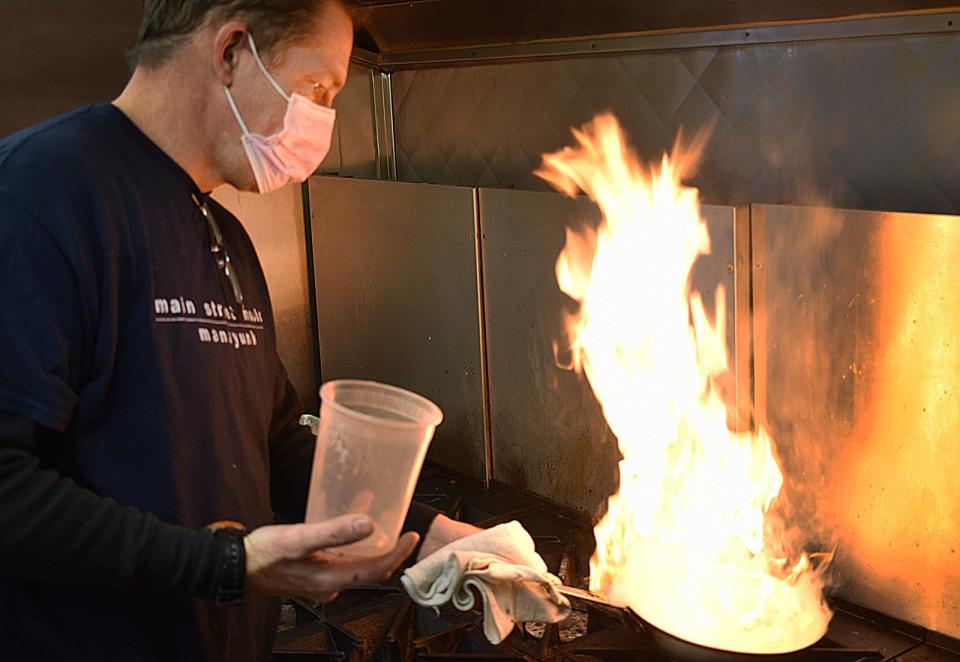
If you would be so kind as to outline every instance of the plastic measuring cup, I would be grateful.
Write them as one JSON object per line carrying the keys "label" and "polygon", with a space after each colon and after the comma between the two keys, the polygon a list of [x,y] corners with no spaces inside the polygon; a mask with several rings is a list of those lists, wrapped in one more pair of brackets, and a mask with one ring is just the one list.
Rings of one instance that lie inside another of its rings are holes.
{"label": "plastic measuring cup", "polygon": [[374,533],[363,541],[340,547],[338,551],[359,555],[377,555],[389,551],[396,543],[408,510],[423,461],[436,427],[442,421],[442,412],[438,406],[426,398],[397,387],[365,380],[335,380],[324,384],[320,390],[321,405],[316,447],[306,514],[306,522],[322,521],[345,514],[367,514],[374,520]]}

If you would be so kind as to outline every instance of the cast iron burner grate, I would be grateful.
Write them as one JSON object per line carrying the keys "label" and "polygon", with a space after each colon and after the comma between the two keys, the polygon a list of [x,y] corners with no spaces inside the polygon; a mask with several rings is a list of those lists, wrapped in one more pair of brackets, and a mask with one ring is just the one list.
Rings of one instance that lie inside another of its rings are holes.
{"label": "cast iron burner grate", "polygon": [[[274,655],[275,662],[318,662],[336,659],[351,662],[487,661],[626,662],[672,660],[676,657],[659,645],[652,631],[629,611],[574,599],[572,616],[559,625],[529,624],[517,629],[499,646],[491,645],[482,634],[482,614],[478,611],[460,612],[448,606],[436,611],[416,606],[397,584],[365,587],[345,592],[334,604],[318,606],[295,598],[284,605],[284,622],[278,634]],[[416,498],[431,504],[452,516],[484,526],[517,519],[529,530],[551,571],[571,586],[584,586],[593,545],[591,526],[577,515],[528,494],[520,494],[508,487],[485,489],[471,481],[432,468],[423,471]],[[958,643],[911,626],[880,617],[872,619],[852,605],[835,605],[836,613],[827,636],[813,648],[790,658],[790,662],[865,662],[871,660],[918,662],[960,661],[960,648],[945,649]]]}

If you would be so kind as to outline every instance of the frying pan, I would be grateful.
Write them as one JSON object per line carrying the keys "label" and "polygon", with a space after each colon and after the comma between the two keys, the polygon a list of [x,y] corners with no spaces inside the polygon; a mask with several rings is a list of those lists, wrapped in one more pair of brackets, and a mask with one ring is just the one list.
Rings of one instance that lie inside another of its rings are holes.
{"label": "frying pan", "polygon": [[775,654],[760,654],[729,651],[705,646],[684,640],[658,628],[643,619],[631,610],[626,608],[631,620],[635,621],[635,625],[647,632],[657,647],[679,662],[795,662],[806,659],[809,651],[817,642],[812,643],[795,651]]}
{"label": "frying pan", "polygon": [[601,596],[576,588],[560,585],[559,592],[567,597],[600,605],[608,608],[619,609],[627,614],[627,621],[633,627],[647,634],[656,646],[676,662],[795,662],[806,659],[809,651],[816,644],[814,643],[792,652],[772,654],[762,654],[735,652],[705,646],[684,640],[660,629],[646,621],[629,608],[617,607]]}

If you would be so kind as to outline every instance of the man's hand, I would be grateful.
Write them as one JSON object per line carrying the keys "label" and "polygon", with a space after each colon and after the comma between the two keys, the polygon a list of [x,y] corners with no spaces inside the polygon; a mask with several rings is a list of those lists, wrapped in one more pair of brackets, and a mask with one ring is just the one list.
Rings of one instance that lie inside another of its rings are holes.
{"label": "man's hand", "polygon": [[451,519],[441,514],[435,518],[426,535],[416,561],[422,560],[434,552],[455,541],[482,531],[481,529],[466,523]]}
{"label": "man's hand", "polygon": [[406,533],[391,551],[381,556],[369,557],[344,555],[328,549],[362,540],[373,532],[373,521],[364,515],[349,515],[318,523],[271,526],[265,526],[251,532],[244,539],[246,555],[246,585],[248,590],[274,595],[307,597],[321,602],[330,602],[342,591],[353,586],[383,580],[394,574],[416,547],[420,537],[415,533]]}

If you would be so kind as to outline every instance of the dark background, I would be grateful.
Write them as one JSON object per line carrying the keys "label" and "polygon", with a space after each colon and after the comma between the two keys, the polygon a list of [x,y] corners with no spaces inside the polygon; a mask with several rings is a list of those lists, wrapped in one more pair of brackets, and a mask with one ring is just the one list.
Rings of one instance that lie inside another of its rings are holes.
{"label": "dark background", "polygon": [[0,0],[0,137],[39,121],[91,102],[112,100],[123,89],[128,77],[125,53],[134,44],[142,12],[142,4],[137,0]]}

